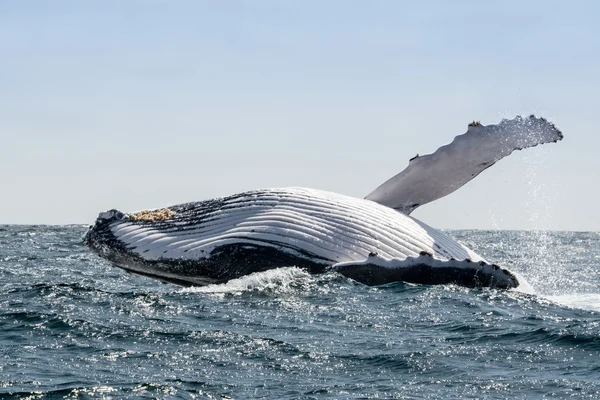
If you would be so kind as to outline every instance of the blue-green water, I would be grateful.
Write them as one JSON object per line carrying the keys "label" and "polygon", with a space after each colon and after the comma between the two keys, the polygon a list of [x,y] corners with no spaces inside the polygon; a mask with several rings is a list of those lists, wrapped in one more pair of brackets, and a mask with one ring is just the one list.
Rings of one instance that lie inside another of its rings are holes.
{"label": "blue-green water", "polygon": [[383,398],[435,399],[470,398],[600,398],[600,233],[549,232],[455,231],[450,233],[490,260],[522,273],[537,291],[536,295],[490,290],[475,290],[452,286],[426,286],[399,284],[370,288],[336,275],[310,276],[292,267],[243,278],[224,285],[187,289],[124,273],[90,253],[80,245],[85,227],[0,226],[0,397],[85,398],[266,398],[270,399]]}

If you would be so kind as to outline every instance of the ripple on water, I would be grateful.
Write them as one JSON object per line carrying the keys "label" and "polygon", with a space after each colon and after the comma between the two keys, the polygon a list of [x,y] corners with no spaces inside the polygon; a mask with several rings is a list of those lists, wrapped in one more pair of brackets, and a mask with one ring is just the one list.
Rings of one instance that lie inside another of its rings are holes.
{"label": "ripple on water", "polygon": [[[434,287],[397,283],[379,287],[366,287],[336,274],[312,276],[294,267],[247,276],[224,284],[197,288],[183,288],[124,273],[87,252],[80,244],[85,227],[28,227],[2,226],[0,230],[0,333],[0,395],[79,398],[376,398],[536,398],[547,397],[594,398],[599,390],[600,320],[598,312],[600,273],[600,235],[552,232],[542,236],[526,232],[474,231],[451,232],[476,246],[487,258],[520,271],[534,286],[539,295],[445,286]],[[542,239],[548,259],[539,263],[540,252],[530,250]]]}

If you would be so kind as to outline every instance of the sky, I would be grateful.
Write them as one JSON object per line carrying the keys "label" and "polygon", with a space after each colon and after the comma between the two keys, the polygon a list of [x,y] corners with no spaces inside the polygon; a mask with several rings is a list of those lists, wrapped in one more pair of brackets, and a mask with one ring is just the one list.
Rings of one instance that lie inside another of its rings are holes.
{"label": "sky", "polygon": [[600,2],[592,1],[278,1],[38,1],[0,0],[0,224],[92,224],[100,211],[114,208],[131,211],[223,196],[250,189],[302,185],[362,198],[405,167],[413,155],[430,153],[464,132],[473,119],[489,125],[517,115],[534,113],[552,120],[565,134],[564,141],[513,153],[454,193],[418,209],[412,215],[435,227],[453,229],[521,229],[599,231],[600,134],[596,122],[600,101]]}

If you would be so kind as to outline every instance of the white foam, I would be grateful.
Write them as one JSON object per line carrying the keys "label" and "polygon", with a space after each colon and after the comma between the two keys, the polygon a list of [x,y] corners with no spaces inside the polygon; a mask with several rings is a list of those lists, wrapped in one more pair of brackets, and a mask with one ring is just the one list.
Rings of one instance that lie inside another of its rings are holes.
{"label": "white foam", "polygon": [[520,292],[526,294],[532,295],[537,294],[535,290],[527,280],[520,274],[511,270],[510,272],[514,274],[517,279],[519,283],[519,285],[515,288],[509,290],[514,291]]}
{"label": "white foam", "polygon": [[580,309],[600,312],[600,293],[573,293],[571,294],[567,294],[548,296],[542,296],[545,298],[556,303],[569,307],[574,308]]}
{"label": "white foam", "polygon": [[306,271],[296,267],[284,267],[266,271],[253,273],[240,278],[234,279],[222,284],[216,284],[199,287],[191,287],[182,289],[183,292],[198,293],[227,294],[237,294],[245,292],[273,290],[279,293],[289,291],[294,285],[307,283],[311,279],[311,275]]}

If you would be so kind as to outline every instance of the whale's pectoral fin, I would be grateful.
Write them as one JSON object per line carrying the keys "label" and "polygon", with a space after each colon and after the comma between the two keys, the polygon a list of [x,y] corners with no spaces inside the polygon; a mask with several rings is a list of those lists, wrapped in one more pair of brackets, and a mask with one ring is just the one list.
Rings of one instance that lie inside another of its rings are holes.
{"label": "whale's pectoral fin", "polygon": [[526,118],[519,116],[511,120],[502,120],[499,124],[485,126],[476,121],[470,124],[466,133],[458,136],[449,144],[441,147],[435,153],[413,157],[406,169],[384,183],[365,198],[395,209],[408,215],[419,206],[448,195],[464,185],[484,170],[514,151],[550,142],[556,142],[562,139],[563,135],[554,125],[543,118],[537,118],[532,115]]}
{"label": "whale's pectoral fin", "polygon": [[404,282],[430,285],[445,284],[455,284],[463,286],[476,288],[487,287],[499,289],[509,289],[516,288],[520,283],[515,275],[509,271],[494,264],[489,264],[483,261],[475,262],[468,259],[464,260],[439,260],[424,252],[419,257],[411,257],[402,260],[398,259],[387,260],[374,256],[359,262],[354,261],[335,264],[331,269],[356,281],[369,285],[381,285],[400,281]]}

